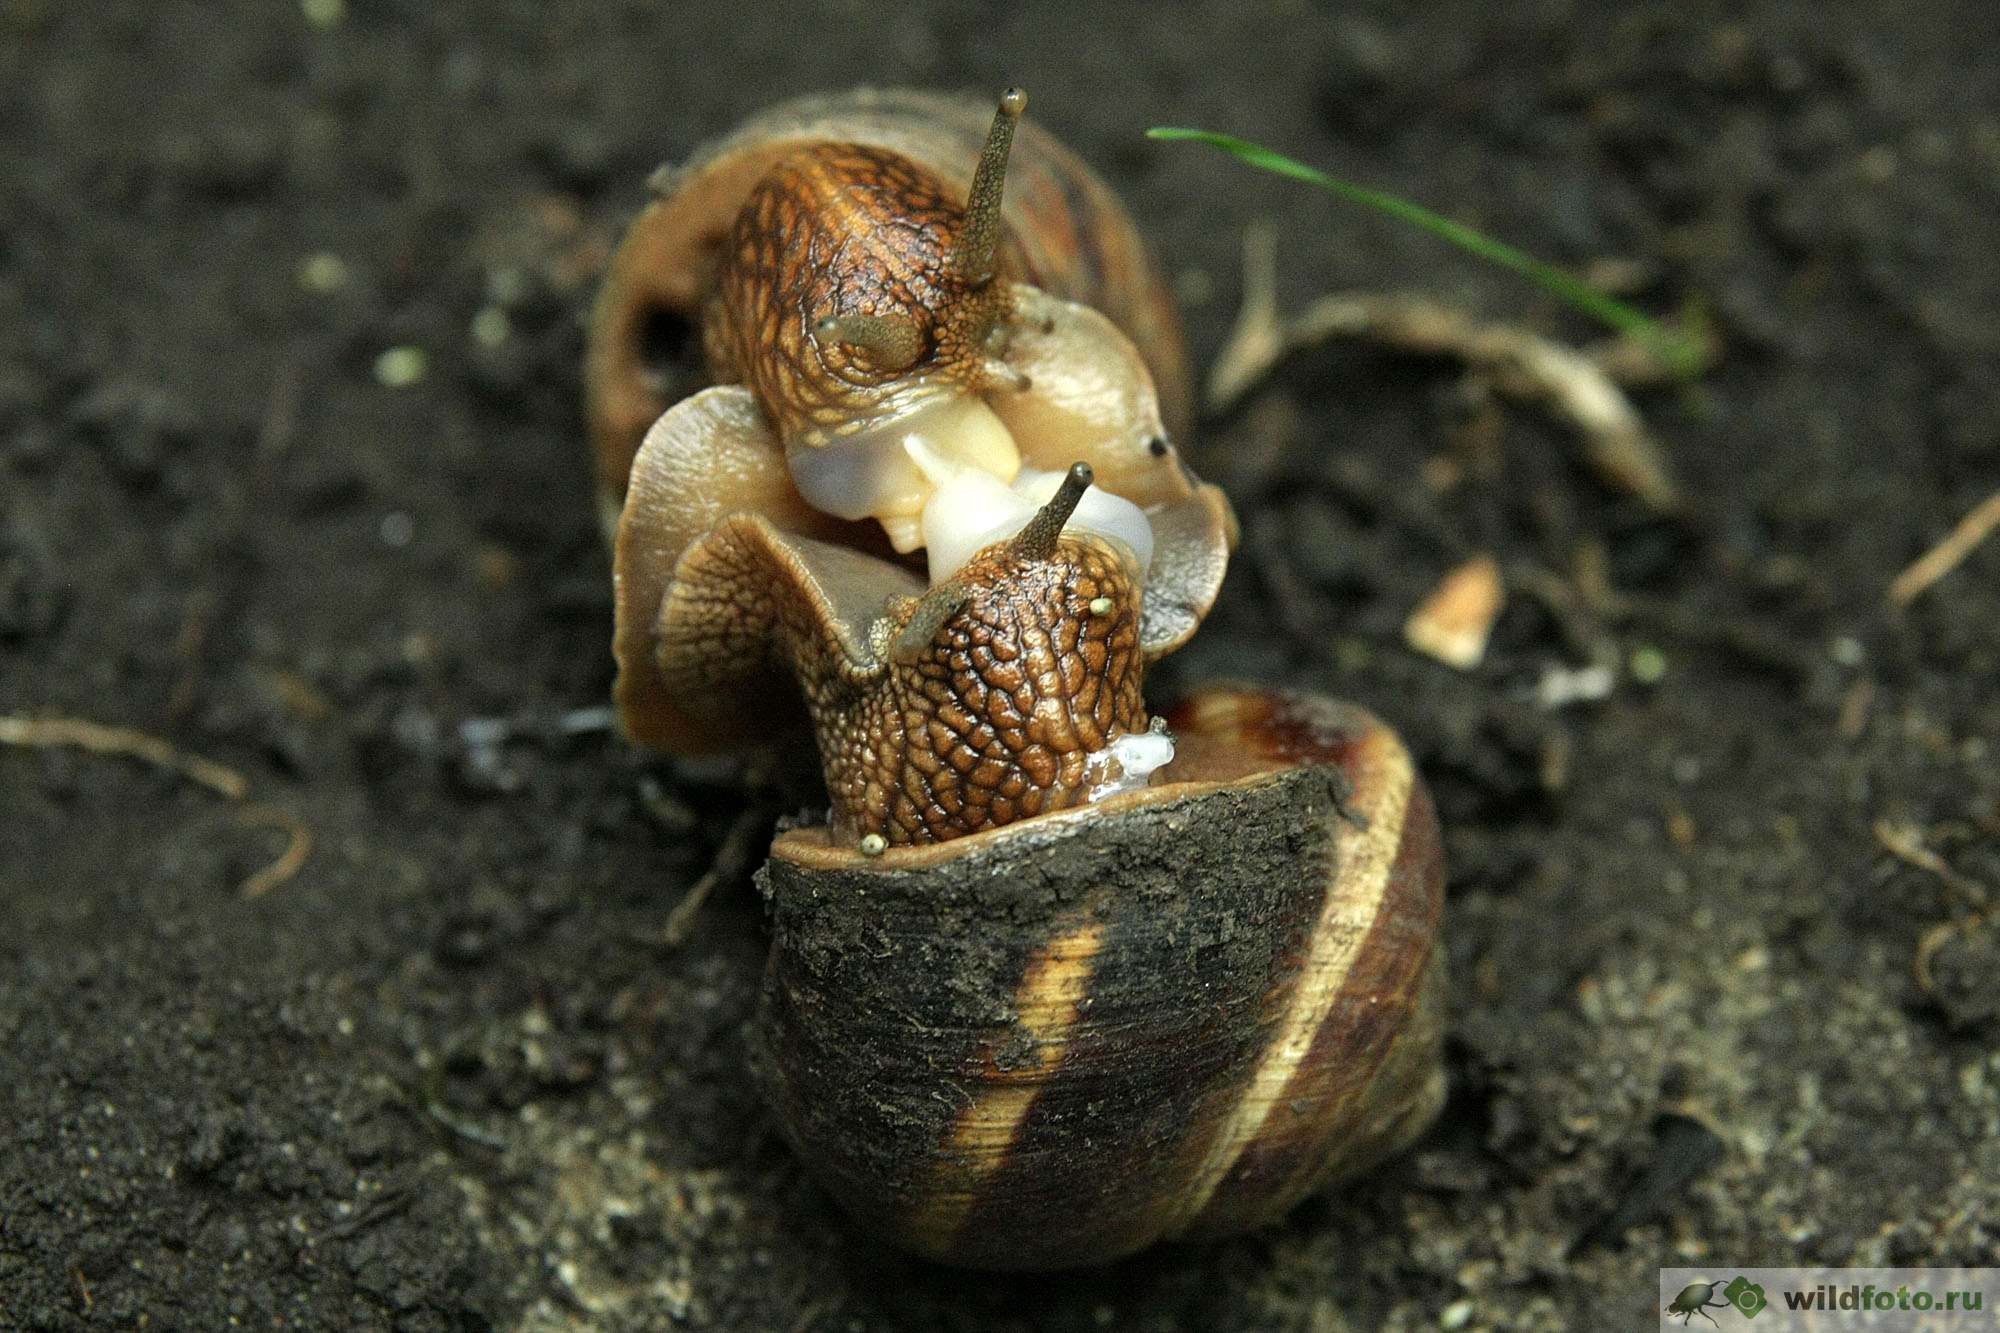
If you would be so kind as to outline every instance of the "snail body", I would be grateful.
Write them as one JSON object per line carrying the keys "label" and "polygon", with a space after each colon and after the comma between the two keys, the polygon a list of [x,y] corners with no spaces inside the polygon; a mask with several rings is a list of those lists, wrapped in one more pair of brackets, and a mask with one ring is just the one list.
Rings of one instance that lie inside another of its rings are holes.
{"label": "snail body", "polygon": [[[1076,158],[1020,120],[1026,97],[1010,90],[993,116],[930,94],[866,92],[788,103],[697,155],[638,220],[615,260],[591,335],[589,408],[603,500],[615,512],[617,706],[631,738],[673,754],[817,752],[825,815],[782,831],[760,876],[774,941],[752,1037],[756,1077],[786,1134],[831,1194],[868,1227],[916,1253],[973,1267],[1040,1268],[1104,1261],[1164,1238],[1254,1227],[1411,1141],[1441,1105],[1441,867],[1432,806],[1400,740],[1366,711],[1312,695],[1213,685],[1155,717],[1143,697],[1145,669],[1192,636],[1216,595],[1237,530],[1226,499],[1187,469],[1169,436],[1186,425],[1189,372],[1171,305],[1123,208]],[[646,362],[648,329],[681,321],[679,386]]]}
{"label": "snail body", "polygon": [[[747,387],[794,458],[824,449],[835,436],[862,445],[872,429],[919,414],[934,418],[926,434],[1003,471],[1010,450],[1055,472],[1086,456],[1112,491],[1160,500],[1185,484],[1159,446],[1191,423],[1191,384],[1177,317],[1136,230],[1110,190],[1073,154],[1032,125],[1013,132],[1026,97],[1004,98],[999,116],[980,103],[923,92],[862,90],[789,102],[758,116],[666,176],[663,193],[636,221],[614,259],[596,315],[587,370],[590,424],[601,492],[612,504],[621,499],[641,440],[680,390],[647,365],[648,332],[697,325],[708,379]],[[923,485],[893,446],[875,460],[887,478],[811,477],[821,509],[851,518],[878,510],[898,520],[897,549],[913,549],[908,497],[874,491]],[[1012,336],[1032,329],[1040,346],[1007,353]],[[1144,388],[1106,397],[1101,386],[1139,379]],[[981,393],[1027,382],[1041,386],[1034,394]],[[972,442],[949,444],[968,417]]]}

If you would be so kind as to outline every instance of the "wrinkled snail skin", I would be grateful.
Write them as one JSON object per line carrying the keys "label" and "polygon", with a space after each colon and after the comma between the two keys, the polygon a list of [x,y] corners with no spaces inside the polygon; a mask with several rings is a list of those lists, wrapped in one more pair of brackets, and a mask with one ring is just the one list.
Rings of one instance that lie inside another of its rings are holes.
{"label": "wrinkled snail skin", "polygon": [[[771,208],[793,217],[806,244],[796,252],[762,251],[759,237],[736,232],[745,205],[781,159],[799,163],[801,150],[820,144],[837,156],[861,155],[868,165],[864,183],[884,184],[885,155],[893,159],[895,175],[916,177],[938,231],[915,233],[923,250],[938,250],[951,215],[937,213],[937,199],[964,200],[994,117],[992,101],[920,91],[866,88],[790,100],[757,115],[662,178],[659,197],[634,222],[615,255],[594,315],[586,367],[586,407],[600,487],[614,515],[644,434],[689,386],[664,384],[649,363],[649,337],[663,322],[694,331],[693,341],[722,365],[709,367],[711,383],[738,380],[737,364],[761,352],[704,321],[729,258],[740,272],[748,255],[769,254],[771,283],[833,284],[831,275],[777,270],[809,254],[815,232],[823,252],[830,241],[809,194],[829,187],[825,170],[809,172],[807,194],[766,192]],[[1192,380],[1177,314],[1136,228],[1110,188],[1055,138],[1028,119],[1018,129],[1009,158],[997,270],[1000,283],[1019,282],[1102,313],[1136,345],[1153,377],[1167,434],[1181,436],[1193,425]],[[868,250],[878,268],[922,269],[926,256],[885,256],[880,246]],[[858,308],[878,300],[851,274],[841,297]],[[870,190],[862,209],[894,210],[893,194]],[[796,366],[805,353],[793,335],[786,335]],[[935,302],[940,292],[907,293]]]}
{"label": "wrinkled snail skin", "polygon": [[754,1032],[757,1075],[807,1168],[868,1228],[923,1256],[965,1266],[1027,1270],[1104,1262],[1168,1237],[1235,1232],[1276,1220],[1305,1196],[1398,1150],[1430,1124],[1442,1102],[1441,860],[1433,808],[1396,735],[1364,711],[1326,699],[1245,687],[1209,687],[1169,717],[1181,751],[1162,785],[959,841],[865,858],[816,828],[782,834],[760,878],[776,933]]}
{"label": "wrinkled snail skin", "polygon": [[1060,523],[1088,485],[1088,468],[1078,464],[1075,477],[1020,536],[988,546],[951,580],[918,596],[913,581],[885,562],[783,537],[762,520],[742,515],[719,524],[683,555],[662,611],[666,680],[679,691],[699,692],[707,673],[763,658],[763,644],[777,644],[801,689],[820,750],[835,833],[851,846],[870,834],[894,845],[939,842],[1083,802],[1093,785],[1091,758],[1119,736],[1146,732],[1138,578],[1127,553],[1102,540],[1064,534]]}
{"label": "wrinkled snail skin", "polygon": [[[1188,470],[1168,437],[1188,425],[1190,373],[1170,300],[1123,208],[1081,162],[1029,122],[1017,89],[992,102],[865,90],[790,102],[752,120],[670,175],[617,252],[590,335],[587,408],[613,546],[617,715],[631,740],[667,753],[819,758],[823,816],[783,830],[759,876],[773,941],[750,1037],[758,1085],[804,1166],[867,1231],[934,1260],[989,1269],[1052,1269],[1108,1261],[1164,1239],[1252,1229],[1412,1142],[1443,1104],[1442,870],[1434,809],[1400,739],[1367,711],[1315,695],[1242,685],[1206,686],[1158,718],[1144,700],[1144,672],[1195,633],[1216,597],[1239,532],[1227,499]],[[681,321],[689,362],[673,384],[648,359],[660,320]],[[869,505],[845,505],[855,475]]]}

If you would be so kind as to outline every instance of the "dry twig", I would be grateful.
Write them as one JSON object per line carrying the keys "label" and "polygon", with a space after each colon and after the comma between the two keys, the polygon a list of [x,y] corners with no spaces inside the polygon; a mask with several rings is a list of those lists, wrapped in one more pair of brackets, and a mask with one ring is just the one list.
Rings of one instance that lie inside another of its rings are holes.
{"label": "dry twig", "polygon": [[246,900],[255,899],[295,878],[310,857],[313,841],[310,829],[299,819],[287,812],[270,806],[253,806],[243,811],[239,818],[244,824],[280,827],[287,831],[290,839],[286,848],[275,860],[245,880],[240,887],[240,896]]}
{"label": "dry twig", "polygon": [[70,717],[31,718],[0,716],[0,744],[29,748],[76,748],[99,754],[130,757],[182,775],[231,799],[241,799],[248,791],[248,781],[238,772],[214,761],[181,752],[164,739],[128,728],[114,727]]}
{"label": "dry twig", "polygon": [[668,950],[676,948],[689,937],[702,907],[718,886],[739,881],[751,867],[761,835],[771,823],[771,811],[762,805],[754,803],[740,812],[726,833],[709,868],[694,884],[670,913],[662,933],[662,942]]}
{"label": "dry twig", "polygon": [[[179,750],[165,739],[128,728],[116,727],[65,716],[34,718],[0,715],[0,744],[26,748],[77,748],[95,754],[133,758],[180,775],[232,800],[244,800],[250,786],[243,774],[217,762]],[[239,818],[246,824],[280,826],[292,835],[287,848],[276,860],[244,881],[239,892],[246,899],[255,898],[295,878],[311,854],[312,838],[309,828],[296,817],[275,807],[259,805],[244,810]]]}
{"label": "dry twig", "polygon": [[1928,996],[1935,996],[1937,988],[1931,964],[1936,955],[1955,935],[1970,938],[1991,920],[1989,913],[1978,913],[1961,920],[1941,922],[1927,929],[1918,942],[1913,959],[1913,975],[1920,989]]}
{"label": "dry twig", "polygon": [[1985,907],[1990,896],[1982,884],[1954,870],[1942,856],[1926,844],[1922,830],[1913,825],[1899,824],[1884,817],[1875,821],[1872,831],[1879,845],[1898,860],[1934,875],[1949,888],[1978,907]]}
{"label": "dry twig", "polygon": [[1888,593],[1889,600],[1897,608],[1905,607],[1933,584],[1948,574],[2000,525],[2000,490],[1971,510],[1941,541],[1901,572],[1891,584]]}

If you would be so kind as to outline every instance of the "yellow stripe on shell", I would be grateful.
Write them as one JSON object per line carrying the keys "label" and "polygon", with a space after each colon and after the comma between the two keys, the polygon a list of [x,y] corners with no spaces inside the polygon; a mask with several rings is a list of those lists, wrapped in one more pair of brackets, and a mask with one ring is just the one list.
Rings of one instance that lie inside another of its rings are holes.
{"label": "yellow stripe on shell", "polygon": [[[1176,1219],[1162,1234],[1175,1234],[1202,1211],[1242,1155],[1284,1103],[1285,1095],[1330,1011],[1377,916],[1402,837],[1404,818],[1415,775],[1408,755],[1393,733],[1379,727],[1362,739],[1350,772],[1358,778],[1345,806],[1366,821],[1361,828],[1343,820],[1337,835],[1326,901],[1310,938],[1312,947],[1292,987],[1289,1003],[1234,1109],[1218,1133],[1196,1177],[1171,1206]],[[1374,893],[1360,900],[1333,892],[1340,883],[1370,883]]]}
{"label": "yellow stripe on shell", "polygon": [[986,1180],[1008,1162],[1032,1104],[1067,1056],[1068,1040],[1093,979],[1104,933],[1103,922],[1091,922],[1059,932],[1028,963],[1015,994],[1015,1029],[989,1044],[988,1052],[1023,1037],[1033,1048],[1030,1056],[990,1070],[982,1093],[960,1110],[940,1150],[937,1182],[926,1199],[914,1231],[935,1238],[937,1250],[944,1251],[964,1223]]}

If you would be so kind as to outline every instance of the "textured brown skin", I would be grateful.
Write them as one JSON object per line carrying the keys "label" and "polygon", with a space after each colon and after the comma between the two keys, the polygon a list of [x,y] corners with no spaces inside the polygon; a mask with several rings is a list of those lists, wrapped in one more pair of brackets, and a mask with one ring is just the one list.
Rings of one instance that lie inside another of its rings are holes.
{"label": "textured brown skin", "polygon": [[[662,618],[686,630],[661,639],[661,670],[674,696],[692,699],[712,691],[716,671],[789,670],[799,685],[817,737],[837,835],[850,848],[873,832],[893,846],[939,842],[1081,803],[1089,792],[1088,759],[1116,734],[1146,729],[1137,583],[1125,556],[1093,537],[1065,536],[1046,557],[1022,559],[1004,542],[985,549],[930,598],[963,594],[963,601],[909,652],[894,651],[894,640],[927,603],[915,596],[880,596],[891,583],[858,584],[883,562],[777,536],[761,519],[729,519],[691,549],[681,562]],[[835,605],[843,589],[857,589],[854,608]],[[1110,598],[1110,614],[1091,614],[1091,601]],[[862,619],[871,595],[880,617]]]}
{"label": "textured brown skin", "polygon": [[[964,228],[963,203],[931,172],[899,152],[853,144],[828,143],[803,147],[780,159],[756,185],[731,227],[702,329],[711,372],[718,382],[746,382],[773,419],[780,438],[818,445],[939,391],[986,389],[987,340],[1003,312],[1006,281],[968,282],[950,262]],[[821,317],[848,315],[896,316],[914,321],[926,349],[913,367],[883,367],[862,349],[811,334]]]}
{"label": "textured brown skin", "polygon": [[[743,204],[773,164],[804,147],[832,143],[863,145],[896,153],[936,176],[954,207],[961,206],[993,115],[993,101],[909,90],[863,89],[800,98],[772,107],[703,149],[682,169],[668,174],[660,196],[634,222],[614,257],[591,324],[586,364],[587,414],[601,493],[613,507],[622,499],[641,438],[673,400],[645,363],[644,332],[650,320],[664,313],[700,327]],[[1030,116],[1018,129],[1008,169],[997,287],[1009,276],[1102,311],[1136,343],[1151,370],[1169,431],[1180,436],[1193,427],[1193,379],[1174,303],[1131,219],[1108,186]]]}
{"label": "textured brown skin", "polygon": [[[941,841],[1079,804],[1088,797],[1090,757],[1121,733],[1143,732],[1147,725],[1138,637],[1139,593],[1127,558],[1100,541],[1067,537],[1051,558],[1021,562],[1002,547],[988,548],[952,581],[966,590],[968,599],[912,661],[890,661],[882,691],[854,703],[808,685],[837,826],[856,835],[880,832],[892,846]],[[1098,597],[1111,599],[1110,614],[1092,615],[1089,604]]]}
{"label": "textured brown skin", "polygon": [[[1442,1106],[1442,875],[1434,813],[1396,736],[1364,711],[1329,700],[1246,687],[1209,687],[1173,716],[1189,765],[1172,765],[1168,784],[949,843],[893,850],[870,861],[821,827],[782,834],[761,877],[775,938],[752,1048],[764,1092],[810,1171],[867,1228],[924,1256],[976,1268],[1059,1268],[1107,1261],[1171,1236],[1228,1233],[1273,1222],[1310,1192],[1368,1167],[1421,1134]],[[1355,949],[1314,1010],[1303,983],[1329,920]],[[1294,1063],[1281,1058],[1301,1007],[1323,1014]],[[1244,1116],[1277,1051],[1279,1073],[1262,1118]]]}

